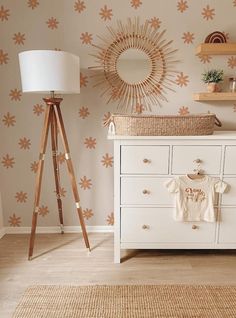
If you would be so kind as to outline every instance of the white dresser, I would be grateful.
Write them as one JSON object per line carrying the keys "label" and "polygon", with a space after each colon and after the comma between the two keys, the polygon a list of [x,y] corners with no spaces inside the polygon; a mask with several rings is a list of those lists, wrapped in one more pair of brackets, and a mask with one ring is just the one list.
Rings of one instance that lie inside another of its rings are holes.
{"label": "white dresser", "polygon": [[[175,136],[171,137],[161,136],[109,136],[114,142],[114,212],[115,216],[114,247],[114,263],[120,263],[122,249],[236,249],[236,131],[222,131],[210,136]],[[176,222],[173,217],[174,207],[174,195],[169,193],[165,186],[165,182],[174,176],[192,173],[194,166],[193,162],[199,158],[205,173],[222,179],[230,185],[230,190],[219,197],[215,205],[217,217],[217,222],[213,223],[199,222]]]}

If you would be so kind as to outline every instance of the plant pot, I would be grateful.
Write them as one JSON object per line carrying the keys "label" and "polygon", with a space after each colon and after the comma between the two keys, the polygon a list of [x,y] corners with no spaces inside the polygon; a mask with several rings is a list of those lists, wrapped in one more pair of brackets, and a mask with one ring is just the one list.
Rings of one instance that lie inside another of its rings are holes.
{"label": "plant pot", "polygon": [[216,92],[220,92],[221,91],[221,87],[220,87],[219,83],[208,83],[207,86],[207,91],[210,93]]}

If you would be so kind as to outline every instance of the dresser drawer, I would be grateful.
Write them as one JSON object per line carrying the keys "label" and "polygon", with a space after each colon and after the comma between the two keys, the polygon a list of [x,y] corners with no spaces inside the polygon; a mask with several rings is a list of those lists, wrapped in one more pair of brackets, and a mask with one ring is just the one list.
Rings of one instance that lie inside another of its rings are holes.
{"label": "dresser drawer", "polygon": [[161,204],[163,205],[174,204],[173,202],[174,196],[170,195],[165,186],[165,182],[170,178],[146,177],[121,177],[121,205],[156,205]]}
{"label": "dresser drawer", "polygon": [[219,243],[236,243],[236,208],[226,208],[221,210],[220,219],[219,238]]}
{"label": "dresser drawer", "polygon": [[236,146],[227,146],[226,149],[225,155],[225,159],[224,174],[236,174]]}
{"label": "dresser drawer", "polygon": [[228,188],[225,193],[222,194],[222,205],[236,205],[236,178],[224,178],[223,182],[224,181],[229,185]]}
{"label": "dresser drawer", "polygon": [[124,174],[168,174],[169,146],[121,146],[121,173]]}
{"label": "dresser drawer", "polygon": [[215,239],[215,223],[198,222],[194,223],[190,222],[182,223],[184,222],[176,222],[173,218],[173,208],[121,208],[121,242],[125,242],[142,243],[142,242],[155,243],[159,242],[162,243],[214,243]]}
{"label": "dresser drawer", "polygon": [[217,175],[220,173],[221,161],[221,146],[173,146],[172,163],[172,174],[183,174],[190,173],[196,167],[195,160],[200,159],[201,161],[201,167],[205,173],[210,174]]}

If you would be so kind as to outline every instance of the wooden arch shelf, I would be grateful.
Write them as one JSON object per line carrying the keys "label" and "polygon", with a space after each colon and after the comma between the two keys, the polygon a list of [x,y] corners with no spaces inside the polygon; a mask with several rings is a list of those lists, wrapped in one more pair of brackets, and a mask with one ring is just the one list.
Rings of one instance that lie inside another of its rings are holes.
{"label": "wooden arch shelf", "polygon": [[206,55],[236,55],[236,43],[201,43],[196,49],[196,54],[199,55],[199,54]]}

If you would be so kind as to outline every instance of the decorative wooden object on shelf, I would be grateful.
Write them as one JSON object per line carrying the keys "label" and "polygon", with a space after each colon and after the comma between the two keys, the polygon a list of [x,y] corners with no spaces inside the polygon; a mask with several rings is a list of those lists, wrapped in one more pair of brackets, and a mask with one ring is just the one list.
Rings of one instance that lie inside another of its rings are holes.
{"label": "decorative wooden object on shelf", "polygon": [[206,37],[205,42],[206,43],[226,43],[227,41],[225,34],[221,32],[217,31],[211,33]]}
{"label": "decorative wooden object on shelf", "polygon": [[[160,104],[161,99],[166,101],[166,90],[172,90],[170,85],[174,84],[173,75],[175,72],[173,64],[178,61],[173,60],[173,54],[178,50],[172,50],[170,46],[172,42],[164,39],[165,31],[153,30],[148,20],[142,25],[137,17],[133,19],[129,18],[126,24],[117,20],[117,28],[107,27],[109,33],[99,38],[103,43],[94,46],[98,52],[90,55],[95,56],[97,65],[89,68],[94,70],[94,74],[90,77],[94,77],[96,84],[93,86],[103,86],[103,91],[102,95],[108,96],[107,104],[111,101],[118,101],[118,110],[127,112],[129,110],[134,113],[137,105],[143,105],[145,109],[151,110],[151,105]],[[151,66],[148,74],[141,80],[137,80],[137,82],[129,82],[120,76],[118,69],[118,61],[121,55],[126,51],[131,49],[135,49],[145,54]]]}
{"label": "decorative wooden object on shelf", "polygon": [[196,50],[196,54],[209,55],[235,55],[236,53],[236,43],[203,43],[199,45]]}
{"label": "decorative wooden object on shelf", "polygon": [[211,93],[204,92],[200,93],[194,93],[193,95],[193,99],[196,101],[236,101],[236,93],[229,92],[225,92]]}

